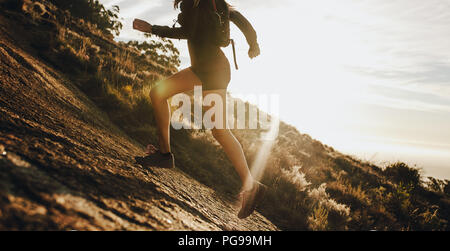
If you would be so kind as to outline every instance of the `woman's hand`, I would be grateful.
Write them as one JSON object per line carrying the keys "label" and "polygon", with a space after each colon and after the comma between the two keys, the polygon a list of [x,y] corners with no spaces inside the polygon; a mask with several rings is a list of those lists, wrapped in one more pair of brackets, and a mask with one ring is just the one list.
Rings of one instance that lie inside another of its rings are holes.
{"label": "woman's hand", "polygon": [[252,59],[260,55],[260,49],[258,44],[256,42],[256,44],[251,46],[248,53],[249,57]]}
{"label": "woman's hand", "polygon": [[143,20],[137,19],[136,18],[133,22],[133,29],[143,32],[147,33],[151,33],[152,31],[152,26],[147,22]]}

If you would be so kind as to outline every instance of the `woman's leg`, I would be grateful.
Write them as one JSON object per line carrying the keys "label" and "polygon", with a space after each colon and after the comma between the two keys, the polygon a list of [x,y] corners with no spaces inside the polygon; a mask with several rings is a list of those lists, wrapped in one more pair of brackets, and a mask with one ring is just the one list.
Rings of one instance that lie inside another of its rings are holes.
{"label": "woman's leg", "polygon": [[[242,190],[246,191],[251,189],[254,183],[254,180],[248,167],[248,165],[241,145],[226,125],[227,121],[226,113],[226,90],[216,90],[212,91],[204,91],[203,96],[210,94],[217,94],[222,97],[223,109],[223,129],[219,129],[215,128],[211,130],[214,137],[220,144],[223,148],[228,158],[229,158],[238,174],[243,184]],[[210,107],[204,107],[205,111]]]}
{"label": "woman's leg", "polygon": [[192,90],[196,84],[201,84],[201,82],[191,69],[187,68],[158,83],[158,84],[151,89],[150,96],[155,113],[155,115],[159,132],[159,137],[160,151],[163,153],[171,152],[170,141],[170,107],[167,100],[176,94]]}

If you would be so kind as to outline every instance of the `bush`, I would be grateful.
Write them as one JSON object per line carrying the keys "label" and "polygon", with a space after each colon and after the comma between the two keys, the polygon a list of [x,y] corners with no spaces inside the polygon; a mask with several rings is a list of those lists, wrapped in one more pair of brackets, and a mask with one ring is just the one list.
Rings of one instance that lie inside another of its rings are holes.
{"label": "bush", "polygon": [[119,20],[118,14],[120,10],[118,6],[113,6],[113,10],[108,10],[97,0],[50,0],[50,2],[62,10],[66,10],[70,12],[72,16],[82,19],[96,25],[98,29],[108,33],[113,33],[119,36],[122,24]]}
{"label": "bush", "polygon": [[402,184],[407,186],[411,186],[413,189],[418,188],[421,184],[420,174],[418,169],[412,168],[411,168],[407,165],[404,163],[399,162],[389,166],[383,171],[384,175],[393,181],[397,184]]}

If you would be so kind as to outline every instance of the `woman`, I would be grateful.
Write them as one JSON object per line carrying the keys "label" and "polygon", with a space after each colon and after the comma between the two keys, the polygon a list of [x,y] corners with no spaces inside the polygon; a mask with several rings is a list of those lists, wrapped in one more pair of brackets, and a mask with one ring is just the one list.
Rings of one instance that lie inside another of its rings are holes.
{"label": "woman", "polygon": [[[152,163],[166,167],[174,167],[174,160],[170,145],[170,109],[167,99],[177,94],[193,90],[195,85],[202,85],[203,95],[214,94],[220,95],[225,105],[227,88],[231,78],[230,65],[220,46],[212,41],[213,31],[203,28],[208,25],[209,21],[202,21],[207,12],[213,9],[217,14],[229,13],[229,20],[236,24],[244,34],[250,47],[248,54],[251,59],[260,54],[256,33],[250,23],[237,11],[233,9],[223,0],[174,0],[175,9],[180,7],[181,11],[178,20],[181,25],[178,29],[165,26],[151,25],[143,20],[135,19],[133,23],[133,28],[140,31],[154,34],[161,37],[180,39],[187,39],[191,62],[191,66],[158,83],[150,92],[150,97],[155,111],[155,115],[159,132],[159,150],[152,146],[148,147],[148,156],[142,159],[142,162],[148,164]],[[262,198],[266,188],[260,183],[254,180],[251,174],[241,146],[230,130],[224,125],[222,129],[212,128],[212,134],[222,147],[234,166],[243,184],[240,196],[242,200],[242,207],[238,215],[239,218],[246,218],[253,212],[258,201]]]}

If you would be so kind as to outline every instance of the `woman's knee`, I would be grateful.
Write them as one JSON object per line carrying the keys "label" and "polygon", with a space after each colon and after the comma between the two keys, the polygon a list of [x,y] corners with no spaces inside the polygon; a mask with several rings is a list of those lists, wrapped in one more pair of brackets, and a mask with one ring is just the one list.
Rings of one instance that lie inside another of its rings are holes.
{"label": "woman's knee", "polygon": [[161,81],[152,88],[150,92],[150,98],[153,103],[158,103],[162,102],[167,99],[166,95],[164,93],[164,88],[165,82],[163,81]]}

